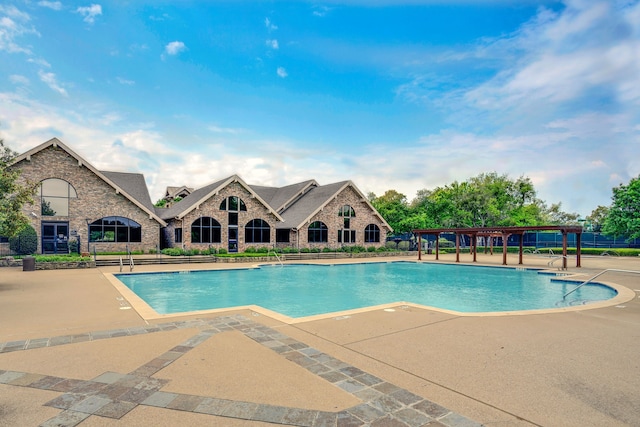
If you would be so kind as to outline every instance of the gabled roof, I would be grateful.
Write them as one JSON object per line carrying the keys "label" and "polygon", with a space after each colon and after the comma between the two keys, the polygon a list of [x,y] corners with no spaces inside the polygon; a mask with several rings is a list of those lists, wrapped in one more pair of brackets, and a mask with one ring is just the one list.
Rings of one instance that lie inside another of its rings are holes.
{"label": "gabled roof", "polygon": [[254,190],[257,193],[278,212],[281,213],[299,198],[313,188],[319,185],[315,180],[309,180],[283,187],[271,187],[252,185],[251,186]]}
{"label": "gabled roof", "polygon": [[267,202],[237,175],[232,176],[222,180],[214,182],[208,185],[194,191],[183,199],[169,208],[161,212],[161,217],[167,220],[175,218],[180,219],[198,207],[227,186],[234,182],[238,183],[243,187],[272,213],[278,220],[282,221],[284,219]]}
{"label": "gabled roof", "polygon": [[340,182],[312,188],[291,206],[281,214],[284,219],[284,223],[278,224],[276,228],[293,228],[297,229],[301,228],[307,223],[320,211],[346,188],[351,187],[360,197],[362,202],[368,206],[378,217],[389,230],[393,230],[384,219],[369,202],[352,181],[343,181]]}
{"label": "gabled roof", "polygon": [[66,152],[78,162],[78,166],[83,166],[92,172],[115,190],[117,194],[121,194],[126,198],[148,214],[150,219],[154,219],[164,227],[168,224],[157,215],[151,202],[146,184],[142,175],[138,174],[99,171],[92,165],[83,158],[68,147],[57,138],[53,138],[48,141],[16,157],[11,163],[11,166],[25,160],[29,161],[33,155],[49,147],[58,147],[62,149]]}
{"label": "gabled roof", "polygon": [[176,186],[168,186],[166,189],[164,198],[171,197],[169,198],[174,198],[180,194],[180,193],[185,192],[187,196],[188,195],[194,191],[194,189],[186,186],[174,187]]}

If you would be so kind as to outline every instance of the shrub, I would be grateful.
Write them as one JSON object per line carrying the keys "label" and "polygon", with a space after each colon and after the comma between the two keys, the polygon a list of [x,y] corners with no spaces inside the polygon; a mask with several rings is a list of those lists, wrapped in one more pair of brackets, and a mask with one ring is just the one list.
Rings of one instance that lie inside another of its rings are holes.
{"label": "shrub", "polygon": [[247,253],[256,253],[256,249],[257,248],[250,246],[246,248],[244,252]]}
{"label": "shrub", "polygon": [[258,253],[265,254],[269,252],[269,248],[265,246],[261,246],[263,247],[259,247],[256,251]]}
{"label": "shrub", "polygon": [[328,253],[335,252],[335,250],[331,248],[327,247],[323,248],[322,251],[324,253]]}
{"label": "shrub", "polygon": [[36,253],[38,240],[36,231],[34,230],[32,226],[28,225],[17,235],[9,240],[9,245],[10,249],[20,255],[27,255]]}
{"label": "shrub", "polygon": [[287,254],[295,253],[298,251],[295,248],[291,247],[287,247],[282,249],[282,253]]}
{"label": "shrub", "polygon": [[367,252],[374,252],[376,251],[376,247],[374,246],[370,246],[368,247],[367,248]]}
{"label": "shrub", "polygon": [[310,253],[310,249],[308,248],[303,248],[299,251],[302,253]]}
{"label": "shrub", "polygon": [[219,254],[223,255],[228,253],[228,251],[226,249],[222,248],[221,247],[218,251],[218,255]]}
{"label": "shrub", "polygon": [[166,248],[161,251],[163,253],[162,254],[170,256],[179,256],[184,255],[184,251],[180,248]]}
{"label": "shrub", "polygon": [[68,243],[68,245],[70,253],[75,253],[75,254],[79,253],[78,247],[79,249],[79,244],[78,240],[70,240]]}

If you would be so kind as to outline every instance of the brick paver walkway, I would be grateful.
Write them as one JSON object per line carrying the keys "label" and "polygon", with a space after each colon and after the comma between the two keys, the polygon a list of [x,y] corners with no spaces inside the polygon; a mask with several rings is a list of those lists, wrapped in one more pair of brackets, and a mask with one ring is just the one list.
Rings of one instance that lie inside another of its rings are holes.
{"label": "brick paver walkway", "polygon": [[[42,424],[43,427],[58,426],[69,427],[77,425],[90,416],[97,416],[119,419],[138,406],[142,405],[240,419],[295,426],[388,426],[409,427],[422,426],[477,427],[479,424],[408,391],[308,346],[273,329],[253,321],[242,315],[212,318],[74,335],[0,343],[0,353],[12,352],[79,342],[151,333],[186,328],[197,328],[201,331],[181,344],[128,373],[106,372],[91,380],[82,380],[6,370],[0,370],[0,384],[62,392],[60,396],[46,403],[47,406],[62,409],[58,415]],[[152,376],[214,335],[226,331],[239,331],[256,342],[360,399],[362,403],[339,412],[328,412],[161,391],[168,381]]]}

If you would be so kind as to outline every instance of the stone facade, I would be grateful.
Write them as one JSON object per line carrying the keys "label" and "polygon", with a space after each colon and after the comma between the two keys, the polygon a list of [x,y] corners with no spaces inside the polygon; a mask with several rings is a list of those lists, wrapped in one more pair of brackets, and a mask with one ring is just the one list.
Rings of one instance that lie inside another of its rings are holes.
{"label": "stone facade", "polygon": [[[384,246],[386,239],[387,231],[386,227],[370,206],[353,187],[348,186],[338,194],[319,212],[313,216],[304,228],[300,229],[299,237],[292,233],[292,241],[297,238],[297,242],[300,248],[335,248],[343,246],[373,246],[377,247]],[[321,221],[328,227],[328,242],[308,242],[308,229],[309,225],[316,221]],[[378,226],[380,230],[380,242],[365,243],[365,228],[370,224],[374,224]],[[346,205],[350,206],[355,211],[355,217],[349,218],[349,227],[345,228],[345,217],[339,215],[340,209]],[[338,242],[338,231],[342,231],[344,236],[345,231],[350,231],[355,230],[356,237],[355,242],[349,242],[345,243],[343,238],[343,242]]]}
{"label": "stone facade", "polygon": [[[242,252],[248,247],[273,247],[275,240],[277,217],[248,190],[238,182],[233,182],[225,187],[218,193],[214,195],[195,209],[186,214],[183,218],[169,221],[165,236],[171,247],[182,247],[186,249],[204,249],[211,248],[229,250],[229,211],[219,210],[222,201],[234,195],[243,201],[246,206],[247,210],[238,212],[238,231],[237,248],[238,252]],[[212,217],[221,224],[221,241],[217,243],[191,243],[191,224],[200,217]],[[270,228],[270,243],[245,243],[245,225],[254,219],[261,219],[268,223]],[[174,228],[182,228],[183,244],[174,242]]]}
{"label": "stone facade", "polygon": [[[117,193],[115,189],[62,148],[51,145],[12,166],[20,169],[22,182],[28,181],[35,184],[50,178],[56,178],[66,181],[74,187],[78,198],[69,198],[68,216],[43,216],[41,212],[41,201],[37,194],[34,198],[34,205],[24,205],[24,211],[38,235],[38,253],[42,253],[42,222],[68,224],[69,228],[69,240],[79,240],[81,252],[106,252],[132,250],[142,250],[147,251],[156,248],[159,242],[161,224],[156,219],[150,219],[150,215],[124,196]],[[141,242],[124,243],[108,242],[88,242],[88,223],[109,216],[117,216],[129,218],[141,225],[142,235]]]}

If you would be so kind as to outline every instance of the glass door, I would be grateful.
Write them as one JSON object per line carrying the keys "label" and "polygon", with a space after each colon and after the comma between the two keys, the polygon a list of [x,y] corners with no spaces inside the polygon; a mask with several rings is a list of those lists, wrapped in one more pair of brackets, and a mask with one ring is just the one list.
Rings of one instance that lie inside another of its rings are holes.
{"label": "glass door", "polygon": [[68,222],[42,222],[42,253],[46,254],[69,253],[68,241],[69,235],[69,227]]}

